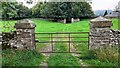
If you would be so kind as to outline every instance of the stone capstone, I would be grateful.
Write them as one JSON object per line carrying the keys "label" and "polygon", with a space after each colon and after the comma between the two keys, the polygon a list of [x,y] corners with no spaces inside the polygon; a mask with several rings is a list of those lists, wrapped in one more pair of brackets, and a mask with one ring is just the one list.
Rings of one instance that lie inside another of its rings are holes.
{"label": "stone capstone", "polygon": [[15,28],[18,29],[20,28],[25,29],[33,29],[36,25],[31,21],[27,19],[23,19],[25,20],[21,20],[16,23],[15,24]]}

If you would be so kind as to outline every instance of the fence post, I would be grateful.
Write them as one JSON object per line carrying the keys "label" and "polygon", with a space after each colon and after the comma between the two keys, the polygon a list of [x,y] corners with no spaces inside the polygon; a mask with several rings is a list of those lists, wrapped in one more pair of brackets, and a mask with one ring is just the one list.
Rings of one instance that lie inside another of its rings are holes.
{"label": "fence post", "polygon": [[17,48],[20,48],[25,49],[23,48],[28,49],[32,50],[36,48],[35,39],[35,27],[36,25],[31,21],[27,19],[23,19],[25,20],[21,20],[16,23],[15,24],[16,31],[17,35]]}

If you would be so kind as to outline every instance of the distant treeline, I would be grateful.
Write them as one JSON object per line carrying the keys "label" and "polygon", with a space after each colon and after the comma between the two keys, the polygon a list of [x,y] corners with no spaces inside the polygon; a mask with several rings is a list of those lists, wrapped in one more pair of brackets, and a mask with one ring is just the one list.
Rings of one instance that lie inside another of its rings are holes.
{"label": "distant treeline", "polygon": [[15,2],[0,2],[0,6],[1,4],[2,6],[0,9],[0,13],[2,17],[1,19],[5,20],[14,19],[14,20],[29,18],[44,18],[46,19],[51,18],[56,19],[71,18],[79,18],[83,19],[86,18],[90,18],[94,17],[94,14],[89,3],[85,2],[57,2],[51,3],[53,2],[47,3],[40,3],[36,4],[33,8],[29,9],[28,7],[22,5],[22,4]]}

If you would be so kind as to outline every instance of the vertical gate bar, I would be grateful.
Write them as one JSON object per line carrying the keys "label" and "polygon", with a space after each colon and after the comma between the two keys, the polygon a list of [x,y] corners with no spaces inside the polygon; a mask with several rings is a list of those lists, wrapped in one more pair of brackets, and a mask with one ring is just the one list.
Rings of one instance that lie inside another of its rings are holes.
{"label": "vertical gate bar", "polygon": [[89,48],[89,39],[90,41],[89,36],[90,36],[88,31],[88,50]]}
{"label": "vertical gate bar", "polygon": [[69,34],[69,52],[71,52],[70,49],[70,42],[71,44],[70,39],[71,41],[70,36],[70,32]]}
{"label": "vertical gate bar", "polygon": [[53,34],[51,32],[51,41],[52,53],[53,51]]}
{"label": "vertical gate bar", "polygon": [[[52,48],[52,34],[50,34],[50,43]],[[52,50],[53,53],[53,50]],[[51,49],[53,49],[51,48]]]}

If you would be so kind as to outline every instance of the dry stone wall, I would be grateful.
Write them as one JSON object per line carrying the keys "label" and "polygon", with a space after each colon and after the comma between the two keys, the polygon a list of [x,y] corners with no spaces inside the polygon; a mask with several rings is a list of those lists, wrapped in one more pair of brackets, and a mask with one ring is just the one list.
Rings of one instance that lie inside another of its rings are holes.
{"label": "dry stone wall", "polygon": [[118,45],[120,40],[120,32],[118,31],[111,30],[110,28],[112,25],[112,21],[111,21],[108,19],[101,17],[97,17],[99,18],[96,18],[90,21],[90,25],[89,40],[89,49],[95,49],[103,47],[110,46],[108,45],[114,46]]}
{"label": "dry stone wall", "polygon": [[5,49],[13,47],[11,46],[15,44],[16,44],[16,39],[17,35],[16,37],[16,32],[2,32],[2,36],[1,34],[2,38],[1,40],[2,42],[2,48],[0,49]]}

